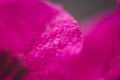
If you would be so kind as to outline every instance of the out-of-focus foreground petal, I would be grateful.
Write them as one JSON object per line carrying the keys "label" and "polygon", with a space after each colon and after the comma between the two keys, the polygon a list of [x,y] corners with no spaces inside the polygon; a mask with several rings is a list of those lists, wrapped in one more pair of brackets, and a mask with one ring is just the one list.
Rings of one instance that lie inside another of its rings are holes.
{"label": "out-of-focus foreground petal", "polygon": [[42,31],[44,31],[46,25],[52,17],[58,13],[58,11],[54,10],[53,9],[53,8],[41,1],[37,0],[19,0],[1,0],[0,7],[0,48],[9,48],[10,51],[11,49],[11,53],[16,54],[25,53],[29,47],[34,43],[31,42],[33,42],[35,38],[38,33],[42,33]]}
{"label": "out-of-focus foreground petal", "polygon": [[[120,76],[120,49],[119,51],[120,45],[120,27],[118,22],[119,22],[117,11],[112,11],[114,12],[109,11],[103,15],[98,15],[87,20],[83,21],[83,23],[81,23],[81,26],[85,27],[85,25],[87,30],[87,26],[90,27],[88,31],[90,32],[84,31],[86,30],[84,28],[83,31],[83,34],[87,35],[85,37],[84,46],[82,52],[80,56],[80,64],[83,66],[80,66],[81,75],[80,73],[80,75],[84,78],[81,80],[118,80],[120,79],[119,74]],[[89,76],[90,77],[85,77],[85,76]],[[84,32],[88,32],[86,33],[84,33]]]}
{"label": "out-of-focus foreground petal", "polygon": [[83,37],[79,29],[79,27],[76,21],[66,12],[60,7],[58,5],[43,1],[35,0],[29,0],[31,1],[25,0],[6,0],[0,4],[0,45],[1,43],[0,48],[9,48],[13,54],[13,55],[18,54],[16,55],[20,54],[23,55],[23,59],[22,59],[28,68],[28,73],[24,79],[27,80],[71,80],[75,79],[76,80],[80,80],[76,77],[78,73],[78,72],[76,68],[76,62],[78,59],[78,55],[80,54],[83,42]]}

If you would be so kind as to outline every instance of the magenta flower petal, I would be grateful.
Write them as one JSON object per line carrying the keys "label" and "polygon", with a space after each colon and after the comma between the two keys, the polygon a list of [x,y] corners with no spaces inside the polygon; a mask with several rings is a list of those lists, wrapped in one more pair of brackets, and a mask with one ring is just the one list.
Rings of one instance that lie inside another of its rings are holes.
{"label": "magenta flower petal", "polygon": [[[120,79],[119,75],[120,71],[120,49],[119,51],[120,45],[120,38],[119,33],[120,35],[120,29],[118,23],[118,14],[117,16],[116,12],[107,12],[107,14],[105,13],[104,15],[100,15],[93,17],[92,17],[86,21],[85,20],[83,25],[81,22],[82,26],[89,26],[90,28],[87,33],[86,33],[82,33],[86,35],[85,38],[84,46],[82,52],[80,56],[80,64],[83,66],[80,66],[80,68],[82,80],[114,80],[118,80]],[[86,30],[82,31],[84,32]],[[89,77],[84,77],[87,76]]]}
{"label": "magenta flower petal", "polygon": [[80,54],[83,42],[83,37],[81,33],[78,25],[76,21],[66,12],[60,7],[58,5],[50,3],[51,2],[45,2],[37,0],[29,0],[31,1],[25,0],[17,0],[19,1],[13,0],[6,0],[2,2],[1,1],[0,9],[1,13],[0,14],[0,38],[1,36],[0,43],[1,43],[0,48],[7,48],[11,51],[13,55],[18,55],[18,54],[23,56],[23,59],[22,59],[28,68],[28,73],[24,79],[27,80],[71,80],[75,79],[75,78],[79,80],[76,76],[78,76],[78,72],[76,66],[76,62],[78,59],[78,55]]}
{"label": "magenta flower petal", "polygon": [[16,54],[25,53],[27,49],[31,45],[34,40],[34,39],[38,33],[41,33],[45,28],[45,24],[47,24],[52,17],[58,13],[59,12],[55,10],[51,7],[45,3],[38,0],[21,0],[1,0],[0,7],[0,34],[1,32],[0,37],[0,48],[10,48],[11,52],[14,54]]}
{"label": "magenta flower petal", "polygon": [[[37,80],[41,79],[42,80],[71,80],[75,79],[76,80],[80,80],[76,77],[78,73],[78,72],[75,65],[77,63],[74,63],[78,60],[77,58],[81,50],[83,41],[83,36],[82,36],[77,23],[70,15],[60,8],[61,7],[56,6],[56,9],[52,9],[58,11],[58,14],[53,16],[55,17],[53,18],[45,25],[45,29],[40,33],[38,35],[32,47],[28,53],[25,56],[24,60],[25,64],[29,66],[29,69],[30,71],[26,76],[25,80],[30,80],[32,79]],[[56,5],[51,5],[54,6]]]}

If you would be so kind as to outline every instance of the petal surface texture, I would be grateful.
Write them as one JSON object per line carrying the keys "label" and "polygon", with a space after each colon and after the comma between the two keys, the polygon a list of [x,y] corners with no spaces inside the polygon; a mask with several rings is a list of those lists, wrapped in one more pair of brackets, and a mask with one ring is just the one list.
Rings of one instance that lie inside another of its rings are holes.
{"label": "petal surface texture", "polygon": [[44,27],[44,31],[43,29],[42,32],[38,34],[35,41],[30,50],[26,55],[25,53],[24,63],[28,65],[30,71],[26,77],[25,80],[46,80],[71,80],[76,79],[74,80],[79,80],[76,76],[76,74],[78,74],[76,67],[77,66],[75,62],[78,60],[78,55],[80,54],[83,42],[83,36],[80,31],[77,23],[69,14],[64,11],[59,6],[55,6],[58,7],[54,10],[56,10],[57,8],[58,12]]}
{"label": "petal surface texture", "polygon": [[79,27],[76,21],[66,12],[58,5],[48,2],[36,0],[17,0],[2,0],[0,4],[0,45],[1,43],[0,48],[6,48],[10,49],[12,54],[21,57],[21,58],[23,62],[28,68],[28,73],[25,77],[24,80],[73,80],[78,72],[77,73],[77,69],[75,69],[75,63],[79,54],[80,54],[83,42],[83,36],[80,31]]}

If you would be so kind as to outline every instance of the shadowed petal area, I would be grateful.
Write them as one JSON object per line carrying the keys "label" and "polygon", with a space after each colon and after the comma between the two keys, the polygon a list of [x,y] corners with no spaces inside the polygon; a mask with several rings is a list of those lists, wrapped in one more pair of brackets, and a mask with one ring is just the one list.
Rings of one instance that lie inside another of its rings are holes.
{"label": "shadowed petal area", "polygon": [[9,50],[5,49],[0,49],[0,80],[22,80],[27,71],[27,69],[21,62],[19,58],[15,56],[11,56],[11,54]]}

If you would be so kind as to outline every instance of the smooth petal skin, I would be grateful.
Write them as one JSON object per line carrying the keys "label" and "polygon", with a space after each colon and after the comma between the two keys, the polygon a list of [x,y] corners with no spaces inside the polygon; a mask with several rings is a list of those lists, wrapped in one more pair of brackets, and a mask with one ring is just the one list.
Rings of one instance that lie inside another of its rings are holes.
{"label": "smooth petal skin", "polygon": [[31,1],[25,0],[17,0],[19,1],[13,0],[6,0],[2,2],[1,1],[0,8],[0,39],[0,48],[6,48],[10,50],[12,54],[18,56],[22,57],[21,59],[23,62],[28,68],[28,72],[24,78],[24,80],[74,80],[79,80],[78,75],[78,68],[76,68],[78,59],[78,55],[80,54],[83,44],[83,36],[80,31],[79,27],[76,21],[66,12],[59,6],[55,4],[48,2],[36,0],[29,0]]}
{"label": "smooth petal skin", "polygon": [[58,11],[51,9],[53,8],[48,6],[50,5],[45,4],[45,3],[38,0],[29,0],[31,1],[25,0],[20,1],[14,0],[16,1],[12,0],[1,0],[1,1],[5,2],[0,4],[0,39],[0,48],[9,48],[14,55],[17,54],[22,54],[26,52],[29,47],[33,44],[34,39],[38,33],[40,33],[45,29],[45,25],[49,22],[52,17],[58,13]]}
{"label": "smooth petal skin", "polygon": [[[80,58],[80,64],[83,66],[80,66],[80,68],[82,80],[118,80],[120,79],[119,74],[120,76],[120,49],[119,51],[120,45],[120,27],[118,22],[119,22],[117,11],[112,12],[110,11],[101,15],[98,15],[87,20],[83,21],[83,23],[81,23],[81,26],[88,26],[90,27],[88,31],[90,32],[84,31],[86,30],[82,29],[84,34],[86,35],[85,37],[84,46],[81,53]],[[84,32],[88,32],[87,33],[84,33]],[[89,77],[84,77],[87,76]]]}

